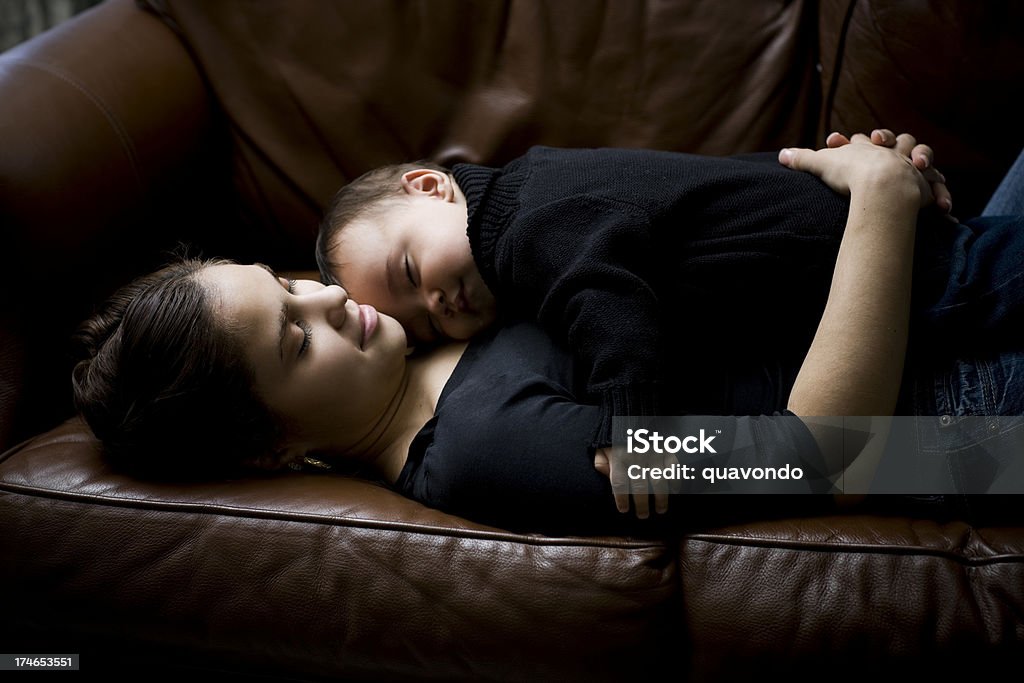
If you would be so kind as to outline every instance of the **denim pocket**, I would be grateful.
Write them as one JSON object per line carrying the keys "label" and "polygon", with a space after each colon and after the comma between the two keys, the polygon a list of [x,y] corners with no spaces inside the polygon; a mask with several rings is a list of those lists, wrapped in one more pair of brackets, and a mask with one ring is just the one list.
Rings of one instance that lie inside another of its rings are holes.
{"label": "denim pocket", "polygon": [[937,415],[937,419],[917,419],[918,456],[923,469],[942,475],[954,491],[966,493],[996,492],[1006,485],[1017,491],[1024,457],[1024,352],[992,353],[985,357],[946,361],[918,377],[916,409],[919,415]]}

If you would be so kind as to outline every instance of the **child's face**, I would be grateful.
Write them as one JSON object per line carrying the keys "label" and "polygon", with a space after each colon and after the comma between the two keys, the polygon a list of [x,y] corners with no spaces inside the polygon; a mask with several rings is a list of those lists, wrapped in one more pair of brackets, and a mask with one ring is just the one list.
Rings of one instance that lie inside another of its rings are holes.
{"label": "child's face", "polygon": [[431,194],[412,194],[363,220],[357,220],[340,231],[331,251],[336,263],[334,274],[355,300],[371,305],[398,320],[413,343],[428,343],[445,339],[467,339],[494,322],[496,315],[496,302],[474,263],[467,234],[466,203]]}

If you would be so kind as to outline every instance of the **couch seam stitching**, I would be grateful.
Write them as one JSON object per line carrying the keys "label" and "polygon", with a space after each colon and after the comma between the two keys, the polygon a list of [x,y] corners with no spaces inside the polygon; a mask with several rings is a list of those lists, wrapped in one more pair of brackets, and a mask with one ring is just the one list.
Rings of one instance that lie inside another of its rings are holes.
{"label": "couch seam stitching", "polygon": [[122,150],[128,158],[138,190],[142,192],[143,186],[137,152],[131,139],[124,127],[103,100],[80,82],[62,70],[48,64],[26,59],[6,59],[4,64],[16,64],[38,69],[60,80],[77,90],[89,100],[100,112],[107,121],[122,145]]}

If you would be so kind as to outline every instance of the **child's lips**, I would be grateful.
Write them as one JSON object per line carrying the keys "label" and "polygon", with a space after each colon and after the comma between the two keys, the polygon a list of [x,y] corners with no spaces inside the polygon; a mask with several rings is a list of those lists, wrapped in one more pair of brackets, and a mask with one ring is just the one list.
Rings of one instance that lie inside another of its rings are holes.
{"label": "child's lips", "polygon": [[461,284],[460,288],[454,300],[456,311],[460,313],[467,313],[471,314],[475,312],[471,306],[467,297],[465,285]]}

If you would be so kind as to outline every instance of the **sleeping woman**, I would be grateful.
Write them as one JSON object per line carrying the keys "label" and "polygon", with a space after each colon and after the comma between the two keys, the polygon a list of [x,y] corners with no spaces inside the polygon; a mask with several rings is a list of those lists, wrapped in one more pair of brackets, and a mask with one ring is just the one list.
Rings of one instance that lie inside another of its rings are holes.
{"label": "sleeping woman", "polygon": [[[597,462],[588,442],[600,413],[580,391],[570,355],[529,324],[505,327],[483,338],[411,356],[399,322],[349,298],[342,287],[283,279],[264,266],[187,259],[139,279],[119,291],[79,331],[87,353],[72,372],[76,405],[114,462],[142,476],[202,478],[236,476],[249,468],[276,469],[312,456],[358,463],[405,495],[453,514],[509,529],[550,533],[642,533],[675,523],[674,509],[646,520],[621,514],[623,494],[613,495],[608,462]],[[836,263],[829,297],[812,343],[783,358],[751,358],[731,369],[725,388],[722,374],[687,375],[672,408],[721,415],[786,415],[793,419],[750,419],[740,424],[767,457],[800,458],[826,470],[818,447],[823,437],[806,417],[840,415],[990,411],[1024,415],[1024,388],[1012,373],[995,375],[984,368],[1024,356],[995,349],[987,356],[948,367],[932,357],[911,366],[903,383],[909,329],[912,263],[918,211],[935,201],[932,186],[908,159],[916,143],[906,135],[891,148],[856,135],[849,143],[829,150],[784,150],[780,163],[811,173],[850,198],[850,213]],[[967,382],[984,376],[988,393],[1005,397],[998,405],[952,404],[920,390],[900,393],[901,385],[936,386],[934,374],[955,372]],[[632,497],[638,516],[647,517],[647,494]]]}

